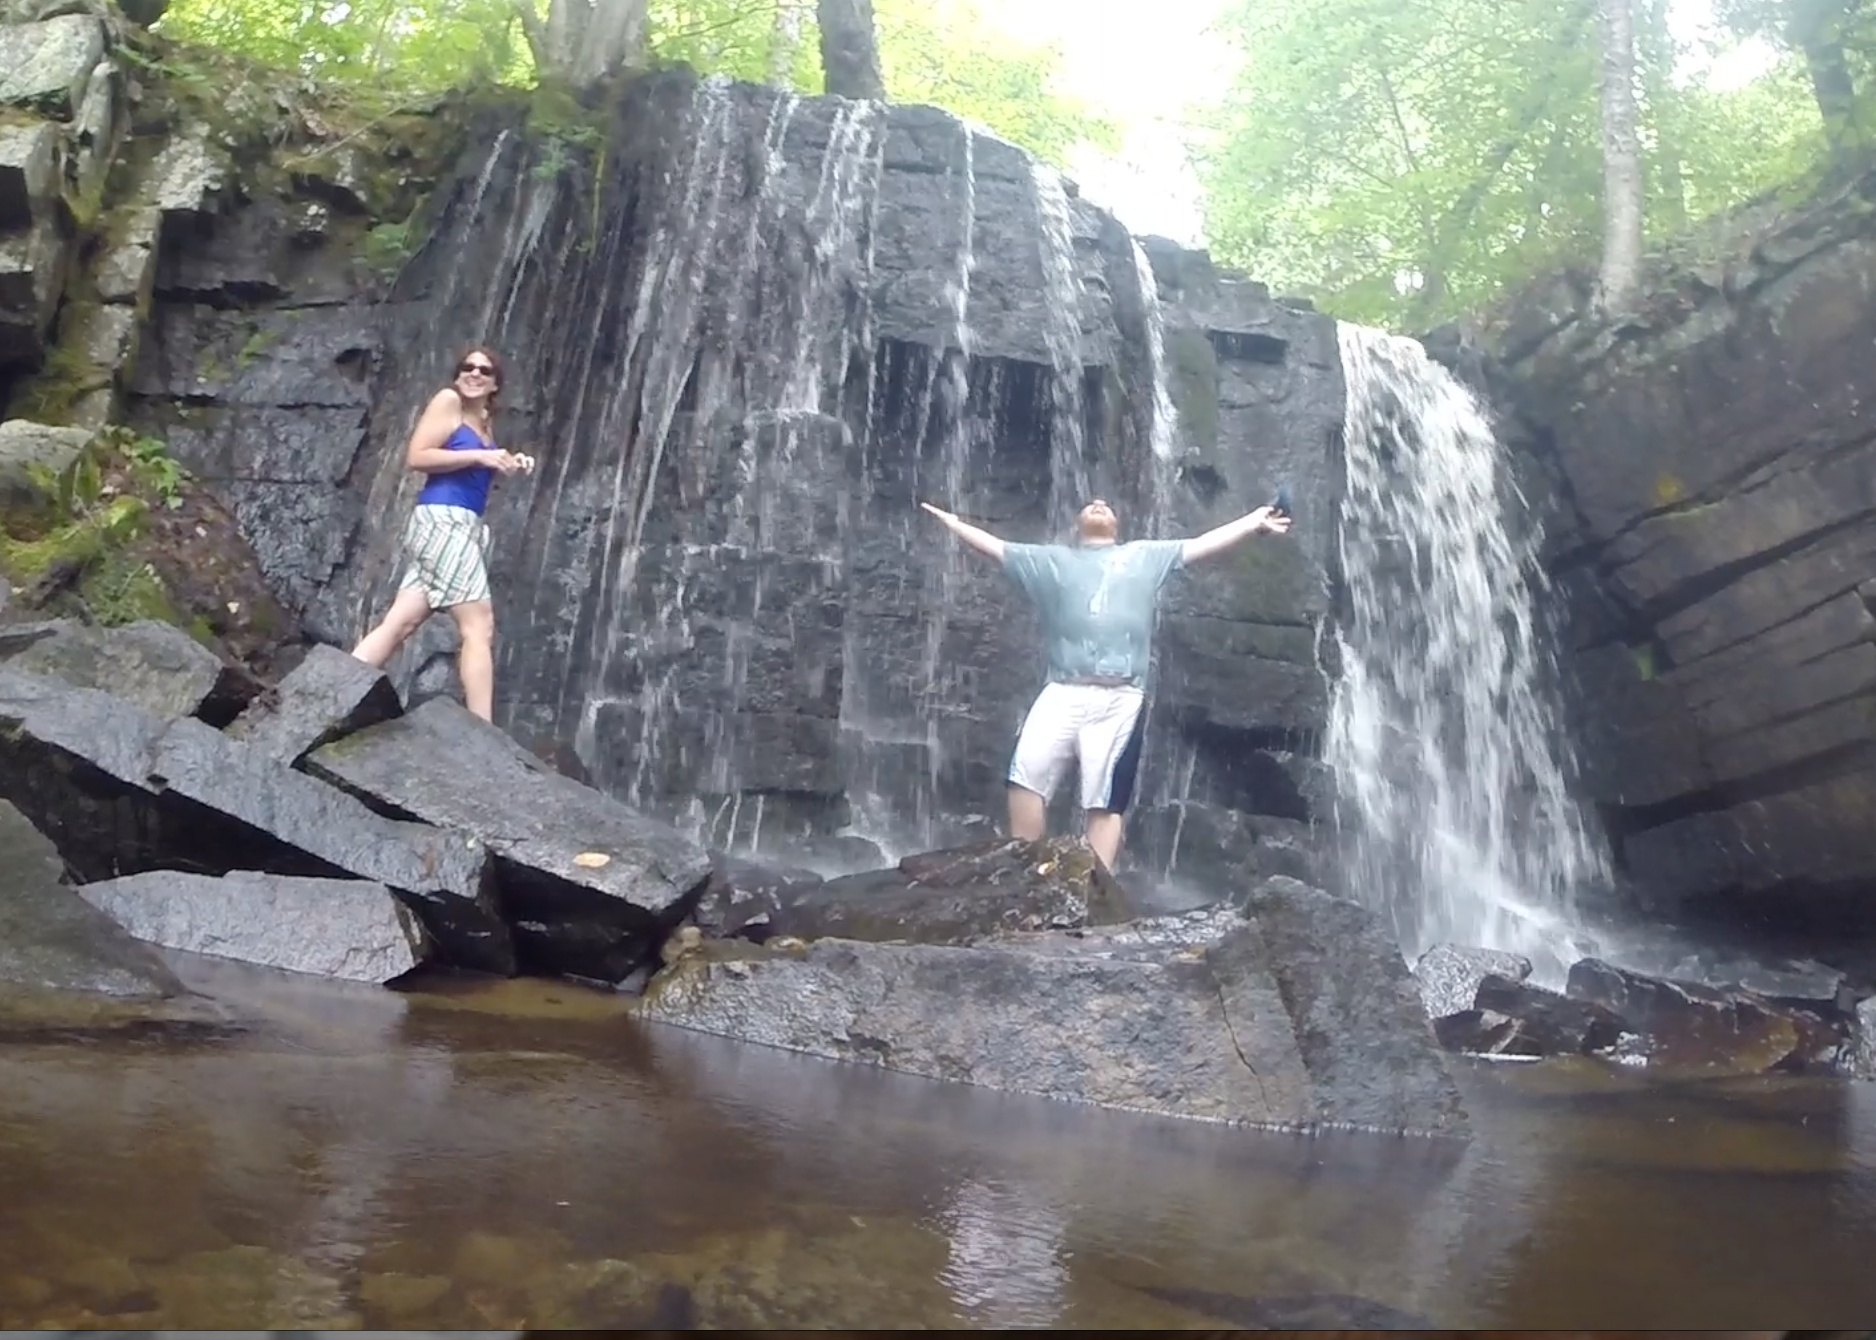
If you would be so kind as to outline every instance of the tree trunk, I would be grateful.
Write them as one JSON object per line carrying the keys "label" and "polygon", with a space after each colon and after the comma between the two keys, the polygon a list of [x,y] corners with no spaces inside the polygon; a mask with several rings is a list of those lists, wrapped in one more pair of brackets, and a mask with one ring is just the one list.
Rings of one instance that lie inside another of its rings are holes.
{"label": "tree trunk", "polygon": [[880,63],[872,0],[817,0],[816,8],[826,93],[857,99],[884,100],[886,95]]}
{"label": "tree trunk", "polygon": [[543,23],[537,0],[512,0],[541,77],[577,87],[588,87],[622,71],[644,68],[647,63],[648,0],[548,0],[548,13]]}
{"label": "tree trunk", "polygon": [[1845,0],[1794,0],[1784,36],[1788,44],[1803,54],[1832,158],[1840,163],[1855,156],[1861,129],[1855,86],[1844,39],[1849,7]]}
{"label": "tree trunk", "polygon": [[1602,260],[1599,282],[1599,304],[1606,313],[1631,310],[1638,295],[1642,236],[1643,183],[1634,82],[1633,0],[1600,0],[1602,68],[1601,92],[1604,217]]}

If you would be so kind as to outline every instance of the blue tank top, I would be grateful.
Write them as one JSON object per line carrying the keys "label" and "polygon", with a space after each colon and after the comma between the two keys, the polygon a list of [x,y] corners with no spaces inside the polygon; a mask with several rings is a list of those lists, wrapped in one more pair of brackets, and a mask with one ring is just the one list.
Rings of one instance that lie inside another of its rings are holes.
{"label": "blue tank top", "polygon": [[[476,466],[454,471],[430,475],[418,495],[416,504],[435,504],[465,508],[480,515],[485,509],[490,487],[495,471],[486,466]],[[455,451],[475,451],[494,448],[492,443],[485,443],[467,423],[459,426],[444,442],[444,449]]]}

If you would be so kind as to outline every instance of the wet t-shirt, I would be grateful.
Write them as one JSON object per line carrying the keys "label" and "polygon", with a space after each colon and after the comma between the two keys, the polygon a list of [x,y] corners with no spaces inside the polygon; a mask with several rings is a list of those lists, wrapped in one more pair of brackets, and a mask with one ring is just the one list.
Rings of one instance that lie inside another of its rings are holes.
{"label": "wet t-shirt", "polygon": [[1003,567],[1037,604],[1044,625],[1049,680],[1061,683],[1089,676],[1120,677],[1143,687],[1149,667],[1158,593],[1165,579],[1183,565],[1183,541],[1173,540],[1085,546],[1004,543]]}

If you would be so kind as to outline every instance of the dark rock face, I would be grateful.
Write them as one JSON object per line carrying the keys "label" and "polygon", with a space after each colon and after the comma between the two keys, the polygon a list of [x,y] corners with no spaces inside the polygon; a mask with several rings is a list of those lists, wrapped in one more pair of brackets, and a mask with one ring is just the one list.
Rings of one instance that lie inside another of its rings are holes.
{"label": "dark rock face", "polygon": [[1823,943],[1865,930],[1876,871],[1868,817],[1876,807],[1876,589],[1876,458],[1863,420],[1875,381],[1862,352],[1873,332],[1865,293],[1876,278],[1876,247],[1858,189],[1844,190],[1701,274],[1676,276],[1675,292],[1617,336],[1595,327],[1568,301],[1535,327],[1514,312],[1497,341],[1509,363],[1498,396],[1536,426],[1544,470],[1554,479],[1553,564],[1569,597],[1579,740],[1589,789],[1609,817],[1629,874],[1648,902],[1745,924],[1805,926]]}
{"label": "dark rock face", "polygon": [[[1595,1001],[1575,999],[1519,981],[1493,975],[1482,980],[1475,995],[1475,1006],[1451,1018],[1435,1021],[1444,1046],[1477,1053],[1528,1056],[1586,1055],[1607,1052],[1632,1032],[1620,1015]],[[1472,1036],[1451,1037],[1470,1025]]]}
{"label": "dark rock face", "polygon": [[[130,397],[135,414],[230,500],[276,589],[324,640],[348,644],[389,600],[398,528],[413,485],[400,460],[411,413],[446,376],[454,342],[486,338],[508,356],[500,438],[539,457],[536,476],[503,484],[491,509],[500,721],[517,739],[570,742],[599,788],[693,832],[706,847],[851,870],[873,863],[813,856],[858,830],[916,850],[972,840],[977,816],[997,808],[1012,735],[1042,676],[1034,616],[1000,572],[959,552],[915,506],[934,498],[1016,540],[1051,536],[1090,490],[1116,501],[1131,535],[1189,533],[1250,509],[1287,481],[1297,495],[1298,529],[1181,579],[1169,597],[1133,859],[1212,883],[1246,867],[1313,878],[1308,821],[1320,817],[1306,763],[1324,711],[1310,624],[1322,606],[1343,398],[1332,322],[1214,272],[1202,256],[1150,242],[1145,266],[1115,220],[1063,191],[1017,150],[933,110],[799,98],[671,73],[637,81],[615,112],[601,173],[542,171],[549,153],[492,113],[433,202],[431,240],[409,263],[388,306],[367,306],[297,222],[303,203],[267,198],[204,208],[166,236]],[[391,669],[414,696],[453,692],[452,632],[435,619]],[[1164,303],[1164,371],[1182,412],[1176,459],[1155,461],[1148,300]]]}
{"label": "dark rock face", "polygon": [[144,943],[341,980],[384,983],[409,972],[420,960],[426,937],[412,915],[385,886],[362,880],[311,879],[237,871],[217,878],[164,869],[81,886],[82,898]]}
{"label": "dark rock face", "polygon": [[286,765],[293,765],[321,745],[397,716],[403,707],[389,680],[381,673],[348,654],[331,647],[314,646],[302,662],[274,688],[251,704],[226,730],[230,736]]}
{"label": "dark rock face", "polygon": [[1465,1115],[1400,956],[1364,908],[1279,878],[1249,893],[1242,912],[1227,908],[1082,931],[1033,931],[964,946],[877,943],[831,938],[779,950],[720,940],[677,959],[648,989],[641,1009],[651,1019],[781,1048],[1012,1091],[1164,1114],[1295,1129],[1342,1125],[1393,1131],[1464,1135]]}
{"label": "dark rock face", "polygon": [[553,772],[502,733],[452,702],[439,699],[321,748],[305,760],[308,771],[368,801],[383,813],[483,835],[499,869],[503,909],[510,922],[523,966],[617,983],[653,954],[666,933],[694,907],[712,871],[708,854],[674,830]]}
{"label": "dark rock face", "polygon": [[1606,1007],[1646,1041],[1642,1053],[1651,1063],[1671,1068],[1724,1069],[1745,1073],[1776,1069],[1832,1069],[1842,1060],[1850,1032],[1847,1019],[1812,1006],[1781,1002],[1741,989],[1729,991],[1647,977],[1592,959],[1573,965],[1566,990],[1570,997]]}
{"label": "dark rock face", "polygon": [[1063,930],[1125,921],[1130,916],[1125,893],[1081,839],[1064,837],[1037,842],[1011,838],[961,849],[908,856],[896,868],[839,878],[780,892],[772,909],[752,900],[743,913],[726,921],[726,933],[758,940],[784,935],[806,940],[826,937],[925,944],[963,944],[1022,931]]}

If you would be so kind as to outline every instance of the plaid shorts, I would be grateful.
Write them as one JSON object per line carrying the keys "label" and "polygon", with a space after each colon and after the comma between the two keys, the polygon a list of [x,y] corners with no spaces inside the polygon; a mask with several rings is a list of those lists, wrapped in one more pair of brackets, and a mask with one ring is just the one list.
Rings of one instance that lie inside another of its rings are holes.
{"label": "plaid shorts", "polygon": [[399,589],[422,589],[433,611],[491,599],[485,557],[489,532],[480,515],[465,508],[439,504],[420,504],[414,507],[405,531],[404,546],[408,564]]}

